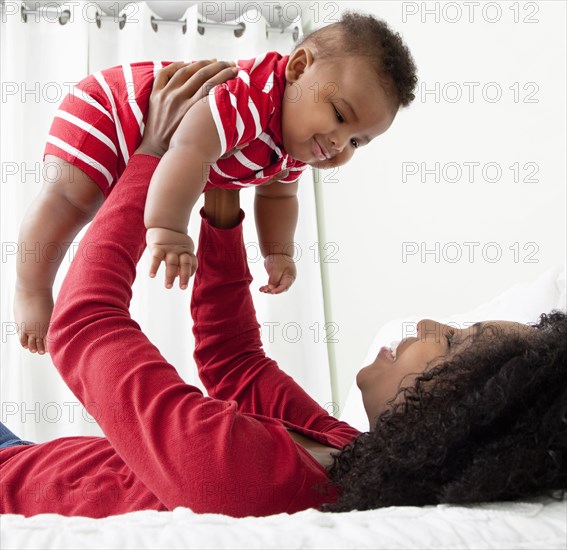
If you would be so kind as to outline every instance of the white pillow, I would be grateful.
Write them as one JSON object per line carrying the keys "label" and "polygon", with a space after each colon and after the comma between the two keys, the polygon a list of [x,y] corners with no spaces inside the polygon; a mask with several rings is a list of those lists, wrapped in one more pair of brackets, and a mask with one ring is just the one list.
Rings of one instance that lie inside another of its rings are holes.
{"label": "white pillow", "polygon": [[[541,313],[546,313],[554,309],[567,310],[566,289],[566,266],[562,264],[550,269],[542,274],[538,279],[530,283],[515,285],[492,300],[468,312],[453,315],[439,321],[457,323],[466,326],[477,321],[490,320],[507,320],[528,323],[536,322]],[[362,366],[370,364],[374,359],[382,346],[388,346],[394,341],[399,341],[402,337],[403,322],[409,324],[408,330],[424,316],[412,316],[405,319],[393,320],[382,327],[378,332],[372,343]],[[348,423],[361,431],[368,431],[369,423],[364,409],[360,392],[355,381],[350,388],[340,419]]]}

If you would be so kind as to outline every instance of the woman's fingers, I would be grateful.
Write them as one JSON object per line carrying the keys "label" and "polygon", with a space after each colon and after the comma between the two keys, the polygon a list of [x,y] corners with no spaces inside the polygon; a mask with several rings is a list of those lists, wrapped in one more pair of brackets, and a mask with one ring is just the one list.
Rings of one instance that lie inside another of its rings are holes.
{"label": "woman's fingers", "polygon": [[201,70],[214,63],[210,60],[202,60],[197,62],[183,63],[170,78],[168,85],[168,87],[174,88],[179,87]]}
{"label": "woman's fingers", "polygon": [[207,96],[211,89],[218,84],[222,83],[229,80],[235,76],[235,67],[226,62],[216,62],[200,70],[195,74],[183,85],[181,89],[183,96],[190,99],[190,106]]}
{"label": "woman's fingers", "polygon": [[159,71],[154,81],[153,90],[163,89],[172,77],[179,69],[186,64],[183,62],[174,62]]}

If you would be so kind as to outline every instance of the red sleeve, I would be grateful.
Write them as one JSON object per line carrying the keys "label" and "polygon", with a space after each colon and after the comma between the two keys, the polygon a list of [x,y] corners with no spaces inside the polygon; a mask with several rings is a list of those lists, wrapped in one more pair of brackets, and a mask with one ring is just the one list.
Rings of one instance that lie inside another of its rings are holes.
{"label": "red sleeve", "polygon": [[[239,412],[235,402],[204,397],[196,387],[186,384],[149,341],[129,314],[128,310],[137,262],[144,248],[145,238],[143,214],[147,188],[159,159],[143,155],[133,155],[124,173],[83,238],[59,294],[50,327],[48,345],[55,365],[70,388],[98,422],[114,449],[133,472],[166,507],[187,506],[198,512],[213,512],[234,515],[262,515],[285,511],[304,489],[305,472],[302,460],[293,442],[279,422],[263,422]],[[300,501],[304,508],[322,500],[313,496]],[[278,496],[265,492],[275,486]]]}
{"label": "red sleeve", "polygon": [[221,145],[220,157],[240,145],[247,144],[255,139],[262,133],[268,122],[270,116],[274,110],[273,102],[269,94],[264,93],[255,86],[250,84],[250,75],[245,71],[241,70],[235,78],[213,88],[209,95],[209,103]]}
{"label": "red sleeve", "polygon": [[131,154],[138,146],[142,138],[155,71],[163,66],[167,66],[169,62],[143,62],[115,66],[87,76],[71,89],[57,110],[48,135],[44,155],[54,155],[77,167],[94,180],[106,197],[124,169]]}
{"label": "red sleeve", "polygon": [[248,268],[242,234],[242,223],[233,229],[221,230],[212,227],[201,212],[202,219],[198,250],[199,267],[195,277],[191,307],[194,323],[194,331],[196,345],[194,354],[200,377],[211,396],[219,399],[236,401],[241,411],[275,418],[318,432],[335,431],[348,442],[359,434],[355,429],[331,416],[310,397],[293,379],[279,368],[276,362],[266,356],[262,346],[260,331],[249,287],[252,279]]}

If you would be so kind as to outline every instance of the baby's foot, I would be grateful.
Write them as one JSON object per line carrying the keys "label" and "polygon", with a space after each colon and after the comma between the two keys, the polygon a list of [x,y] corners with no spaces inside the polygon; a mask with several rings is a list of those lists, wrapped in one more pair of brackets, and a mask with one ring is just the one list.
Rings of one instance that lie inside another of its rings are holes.
{"label": "baby's foot", "polygon": [[46,336],[54,304],[51,289],[31,290],[17,286],[14,303],[14,313],[16,322],[18,326],[19,339],[22,346],[33,353],[45,354],[47,350]]}

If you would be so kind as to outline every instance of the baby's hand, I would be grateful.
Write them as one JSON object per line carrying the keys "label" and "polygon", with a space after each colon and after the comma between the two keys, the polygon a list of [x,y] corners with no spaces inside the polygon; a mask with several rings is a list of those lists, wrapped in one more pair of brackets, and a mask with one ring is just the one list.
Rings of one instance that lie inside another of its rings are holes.
{"label": "baby's hand", "polygon": [[158,269],[161,262],[164,261],[166,265],[165,284],[166,288],[172,288],[175,278],[179,276],[181,289],[186,289],[188,285],[188,280],[195,272],[197,268],[197,259],[194,253],[194,244],[192,239],[186,234],[163,228],[151,228],[147,230],[146,239],[147,245],[150,251],[151,257],[150,277],[155,277]]}
{"label": "baby's hand", "polygon": [[295,264],[292,258],[285,254],[272,254],[265,257],[264,265],[269,276],[268,285],[262,286],[260,292],[271,294],[279,294],[288,290],[295,280],[297,273]]}

